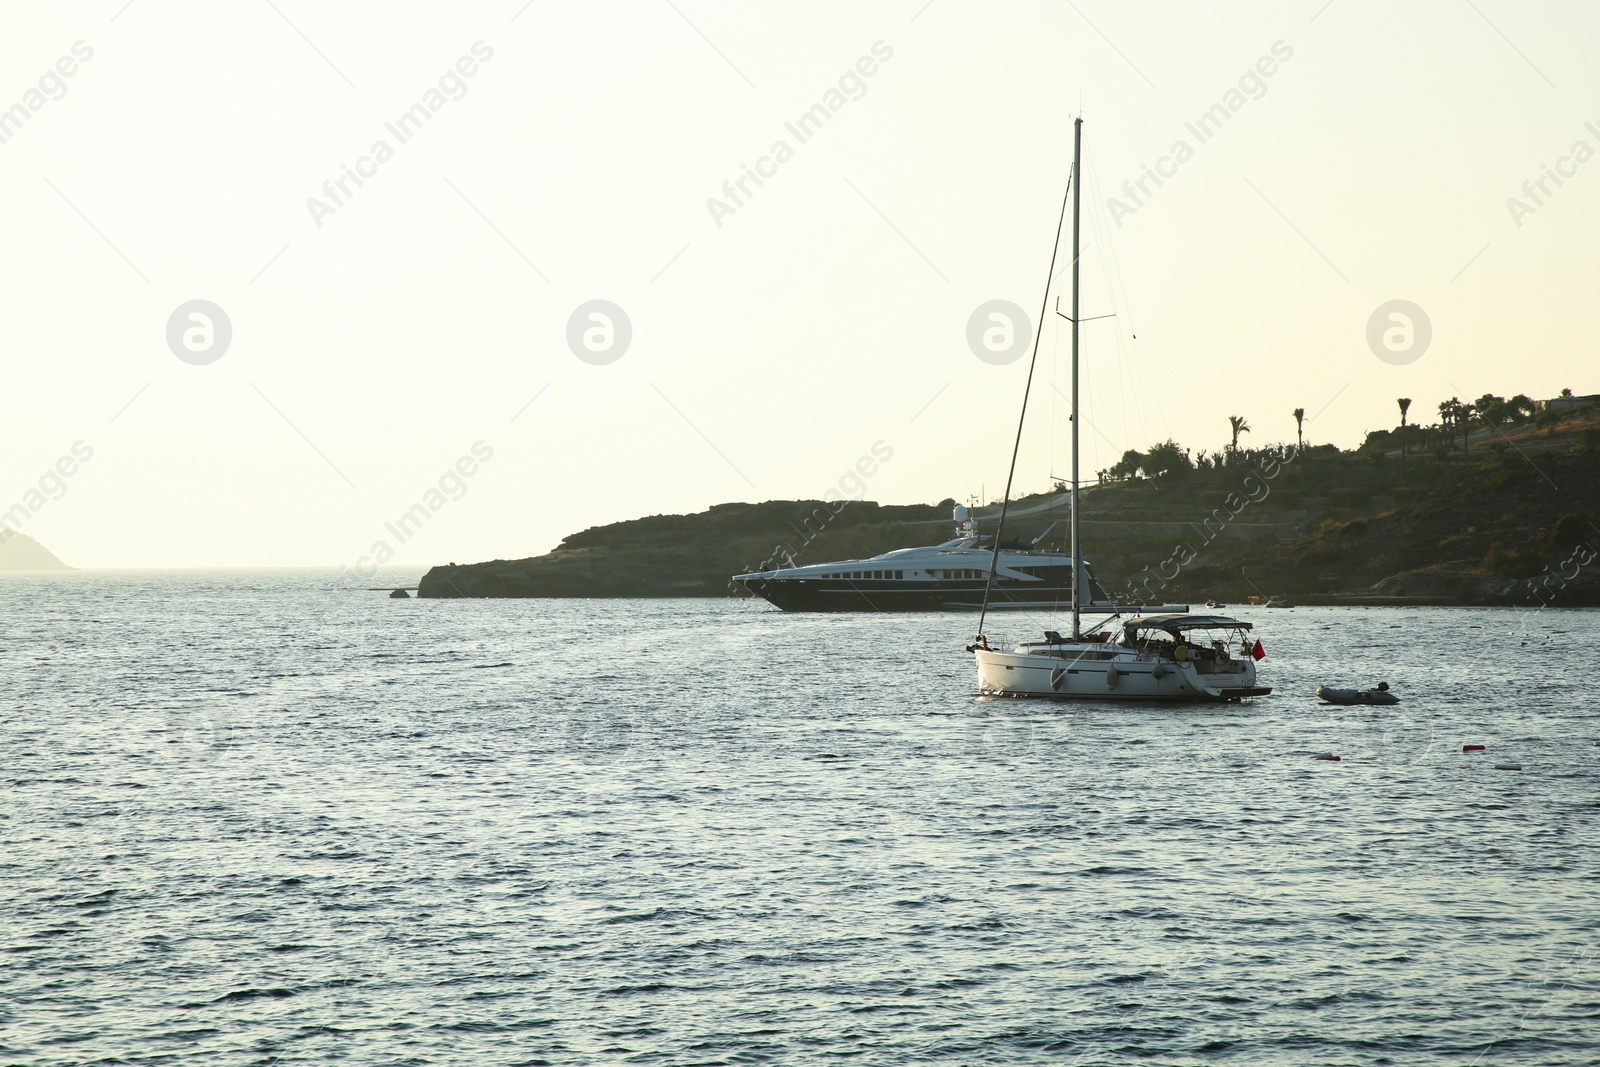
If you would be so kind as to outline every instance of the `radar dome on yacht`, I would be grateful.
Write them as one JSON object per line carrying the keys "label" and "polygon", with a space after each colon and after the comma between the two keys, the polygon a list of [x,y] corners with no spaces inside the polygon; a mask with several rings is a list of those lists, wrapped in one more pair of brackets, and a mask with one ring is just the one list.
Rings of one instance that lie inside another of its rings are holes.
{"label": "radar dome on yacht", "polygon": [[969,519],[970,515],[969,509],[964,505],[958,505],[954,507],[953,516],[953,520],[958,523],[964,523]]}

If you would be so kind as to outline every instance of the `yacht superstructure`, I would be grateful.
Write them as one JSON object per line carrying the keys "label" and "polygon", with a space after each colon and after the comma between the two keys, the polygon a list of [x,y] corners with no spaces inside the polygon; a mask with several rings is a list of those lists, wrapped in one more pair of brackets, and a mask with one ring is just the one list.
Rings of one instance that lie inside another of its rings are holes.
{"label": "yacht superstructure", "polygon": [[[985,587],[994,555],[990,537],[979,534],[977,520],[965,506],[955,508],[956,537],[937,545],[898,549],[870,558],[774,569],[737,575],[731,580],[787,611],[876,611],[977,610],[983,603]],[[991,609],[1052,609],[1069,607],[1072,599],[1072,557],[1036,548],[1043,536],[1031,545],[1001,546],[990,601]],[[1085,562],[1082,579],[1096,601],[1107,602]]]}

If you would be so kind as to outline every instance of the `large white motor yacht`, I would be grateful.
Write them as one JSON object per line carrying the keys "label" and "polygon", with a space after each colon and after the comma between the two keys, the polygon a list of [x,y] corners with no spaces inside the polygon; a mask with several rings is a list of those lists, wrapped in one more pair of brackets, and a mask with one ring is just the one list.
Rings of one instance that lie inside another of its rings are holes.
{"label": "large white motor yacht", "polygon": [[[1072,558],[1067,555],[1035,550],[1049,530],[1030,545],[1001,546],[997,561],[989,536],[979,534],[977,521],[965,506],[956,506],[953,517],[957,525],[955,538],[936,545],[898,549],[871,558],[782,568],[736,575],[733,582],[787,611],[874,611],[977,610],[983,605],[986,585],[993,565],[994,581],[989,596],[989,610],[1020,609],[1053,610],[1070,607],[1072,594]],[[1080,576],[1092,609],[1111,604],[1085,562]]]}

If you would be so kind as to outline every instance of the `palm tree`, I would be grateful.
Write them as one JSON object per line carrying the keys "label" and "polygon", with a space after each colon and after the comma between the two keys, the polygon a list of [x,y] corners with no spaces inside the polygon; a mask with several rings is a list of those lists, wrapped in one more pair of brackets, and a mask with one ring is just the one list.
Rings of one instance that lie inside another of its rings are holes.
{"label": "palm tree", "polygon": [[1295,408],[1292,414],[1297,424],[1297,452],[1303,451],[1303,424],[1305,416],[1305,408]]}
{"label": "palm tree", "polygon": [[1440,424],[1446,436],[1446,448],[1453,448],[1453,428],[1457,423],[1460,414],[1461,406],[1459,399],[1451,398],[1439,403]]}
{"label": "palm tree", "polygon": [[1462,404],[1457,406],[1457,418],[1463,433],[1463,447],[1464,455],[1468,453],[1471,429],[1471,420],[1478,410],[1471,404]]}
{"label": "palm tree", "polygon": [[1232,451],[1237,452],[1238,448],[1238,438],[1241,433],[1250,432],[1250,428],[1246,420],[1243,416],[1229,416],[1232,432]]}
{"label": "palm tree", "polygon": [[1407,413],[1412,401],[1408,398],[1399,398],[1397,402],[1402,416],[1400,433],[1402,450],[1402,485],[1405,481],[1406,475],[1406,458],[1407,454],[1406,441]]}

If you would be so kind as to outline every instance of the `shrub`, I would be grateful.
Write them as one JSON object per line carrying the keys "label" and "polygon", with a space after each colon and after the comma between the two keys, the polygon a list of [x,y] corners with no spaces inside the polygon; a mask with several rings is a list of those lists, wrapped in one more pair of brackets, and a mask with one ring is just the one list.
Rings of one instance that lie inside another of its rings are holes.
{"label": "shrub", "polygon": [[1575,513],[1568,513],[1559,517],[1547,533],[1546,538],[1547,547],[1553,551],[1567,551],[1587,542],[1591,531],[1590,524],[1586,517]]}
{"label": "shrub", "polygon": [[1488,491],[1496,491],[1510,487],[1519,480],[1518,472],[1511,470],[1501,470],[1483,482],[1483,490]]}
{"label": "shrub", "polygon": [[1152,446],[1140,465],[1147,476],[1158,478],[1195,469],[1188,451],[1183,449],[1173,440],[1169,439]]}
{"label": "shrub", "polygon": [[1540,572],[1541,566],[1538,555],[1534,553],[1516,553],[1506,549],[1501,542],[1496,541],[1492,544],[1485,557],[1484,563],[1492,572],[1501,577],[1515,579],[1532,578]]}

